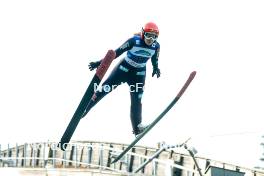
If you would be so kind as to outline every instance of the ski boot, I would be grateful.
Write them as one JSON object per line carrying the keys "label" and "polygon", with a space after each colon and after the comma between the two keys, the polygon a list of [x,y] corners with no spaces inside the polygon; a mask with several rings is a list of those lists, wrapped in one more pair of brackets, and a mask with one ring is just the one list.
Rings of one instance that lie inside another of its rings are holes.
{"label": "ski boot", "polygon": [[132,132],[134,133],[136,138],[150,125],[144,125],[140,123],[137,127],[137,131]]}

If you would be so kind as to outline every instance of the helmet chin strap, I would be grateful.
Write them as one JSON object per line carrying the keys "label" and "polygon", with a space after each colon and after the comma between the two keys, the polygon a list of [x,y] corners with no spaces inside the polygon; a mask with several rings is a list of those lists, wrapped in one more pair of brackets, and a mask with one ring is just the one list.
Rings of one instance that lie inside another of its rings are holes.
{"label": "helmet chin strap", "polygon": [[142,26],[141,35],[141,37],[144,41],[144,34],[145,32]]}

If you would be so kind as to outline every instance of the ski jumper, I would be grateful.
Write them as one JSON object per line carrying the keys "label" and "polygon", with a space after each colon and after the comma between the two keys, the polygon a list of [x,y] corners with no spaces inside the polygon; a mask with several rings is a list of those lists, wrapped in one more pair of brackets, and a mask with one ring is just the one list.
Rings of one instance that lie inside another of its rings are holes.
{"label": "ski jumper", "polygon": [[131,102],[130,115],[133,131],[136,135],[139,133],[137,126],[141,123],[142,119],[142,107],[141,100],[144,90],[145,81],[146,73],[146,63],[150,58],[154,68],[158,66],[158,61],[160,46],[156,40],[151,46],[146,45],[143,39],[139,35],[135,35],[129,39],[119,48],[115,50],[116,54],[116,58],[122,54],[127,51],[126,55],[113,70],[100,89],[96,91],[89,105],[86,110],[87,112],[106,95],[122,83],[126,83],[129,85]]}

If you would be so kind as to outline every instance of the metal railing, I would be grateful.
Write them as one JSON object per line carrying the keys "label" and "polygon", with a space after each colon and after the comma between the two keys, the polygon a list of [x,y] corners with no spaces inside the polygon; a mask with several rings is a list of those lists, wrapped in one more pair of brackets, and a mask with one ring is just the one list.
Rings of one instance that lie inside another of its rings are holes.
{"label": "metal railing", "polygon": [[[184,154],[175,154],[179,158],[177,163],[174,158],[170,157],[170,160],[167,156],[173,153],[173,150],[167,151],[168,146],[158,149],[152,150],[140,147],[135,147],[133,151],[129,152],[118,162],[114,164],[110,164],[112,158],[122,151],[125,146],[119,144],[115,146],[105,143],[95,143],[91,142],[87,143],[71,143],[68,146],[68,150],[62,151],[57,148],[57,143],[48,142],[46,143],[38,143],[18,145],[17,143],[13,148],[9,143],[5,149],[0,143],[0,167],[44,168],[74,168],[95,169],[99,171],[108,171],[118,173],[125,175],[151,175],[156,176],[160,175],[167,176],[175,175],[194,176],[199,176],[201,171],[203,174],[209,164],[214,165],[228,168],[228,164],[214,161],[203,158],[196,157],[197,163],[203,165],[202,169],[195,167],[195,164],[190,155]],[[264,173],[258,171],[245,168],[241,168],[237,166],[232,167],[236,170],[240,170],[245,172],[247,176],[264,176]],[[148,154],[145,153],[148,150]]]}
{"label": "metal railing", "polygon": [[[107,170],[115,172],[125,174],[123,173],[130,174],[130,168],[136,168],[151,157],[131,152],[129,152],[123,157],[119,163],[111,165],[107,164],[106,160],[113,157],[117,153],[119,153],[123,150],[99,144],[70,143],[71,149],[63,152],[57,149],[56,143],[48,142],[50,143],[42,143],[28,144],[20,145],[16,144],[15,147],[11,148],[9,143],[5,150],[0,153],[0,166],[15,167],[28,167],[37,168],[41,167],[44,168],[48,165],[54,168],[65,168],[72,167],[77,168],[81,167],[92,168],[96,168],[99,170]],[[147,172],[142,172],[137,175],[157,175],[162,172],[164,173],[169,169],[177,168],[186,171],[188,175],[191,173],[198,173],[193,169],[169,162],[166,162],[160,159],[155,158],[150,165]],[[131,158],[134,158],[134,162],[131,166]],[[85,148],[86,152],[81,153]],[[109,156],[105,157],[106,152]],[[97,160],[97,163],[92,161],[93,160]],[[68,159],[66,155],[69,155]],[[135,162],[136,160],[139,162]],[[1,144],[0,147],[1,150]]]}

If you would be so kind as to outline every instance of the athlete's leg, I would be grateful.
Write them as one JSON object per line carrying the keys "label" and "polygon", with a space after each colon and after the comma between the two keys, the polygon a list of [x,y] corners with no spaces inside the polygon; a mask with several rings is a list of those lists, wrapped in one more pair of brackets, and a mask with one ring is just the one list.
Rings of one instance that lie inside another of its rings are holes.
{"label": "athlete's leg", "polygon": [[141,123],[142,119],[142,105],[141,101],[144,90],[145,79],[145,75],[135,75],[133,76],[135,77],[128,82],[130,89],[131,104],[130,113],[130,117],[133,130],[133,133],[136,135],[140,133],[141,132],[138,128],[138,125]]}
{"label": "athlete's leg", "polygon": [[86,108],[84,113],[83,116],[84,117],[91,109],[93,107],[106,95],[116,88],[119,85],[123,82],[124,82],[126,76],[126,72],[121,69],[120,70],[120,65],[117,65],[110,75],[102,85],[103,86],[98,89],[97,89],[92,98],[90,102]]}

